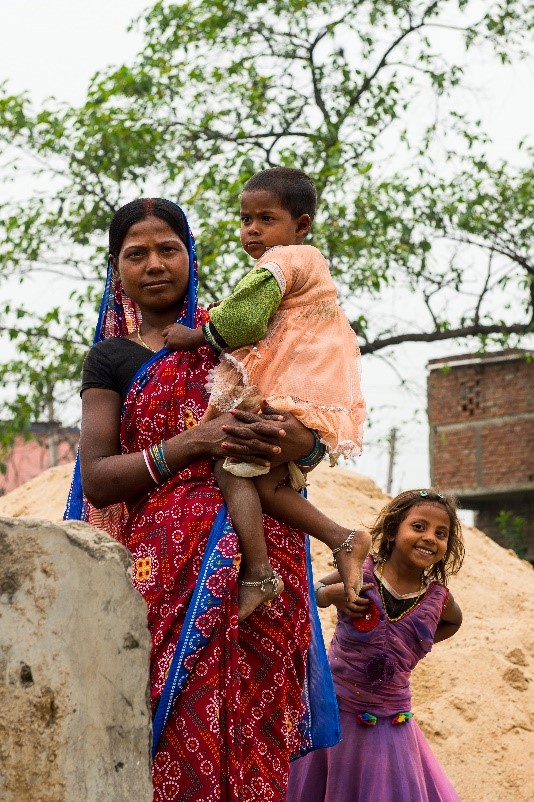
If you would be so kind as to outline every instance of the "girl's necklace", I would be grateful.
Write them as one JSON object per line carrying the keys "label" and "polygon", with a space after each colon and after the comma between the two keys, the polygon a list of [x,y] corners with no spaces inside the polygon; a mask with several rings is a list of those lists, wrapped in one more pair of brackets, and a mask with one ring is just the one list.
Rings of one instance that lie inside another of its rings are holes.
{"label": "girl's necklace", "polygon": [[401,619],[407,615],[416,607],[422,596],[425,589],[424,574],[422,574],[421,583],[419,593],[414,602],[411,606],[397,617],[390,617],[387,610],[386,603],[383,591],[383,573],[385,562],[385,560],[380,563],[379,580],[379,591],[386,617],[389,622],[395,622]]}
{"label": "girl's necklace", "polygon": [[153,353],[157,353],[157,351],[149,346],[142,338],[140,332],[140,326],[139,326],[136,333],[138,339],[143,346],[147,349]]}

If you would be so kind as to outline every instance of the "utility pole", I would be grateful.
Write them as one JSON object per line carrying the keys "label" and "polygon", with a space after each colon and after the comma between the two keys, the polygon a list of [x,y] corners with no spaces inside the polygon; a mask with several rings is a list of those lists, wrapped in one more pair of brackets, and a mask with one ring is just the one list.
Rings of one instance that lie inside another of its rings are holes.
{"label": "utility pole", "polygon": [[54,400],[51,392],[50,394],[47,406],[48,410],[48,443],[50,467],[56,466],[58,462],[58,424],[55,420]]}
{"label": "utility pole", "polygon": [[389,452],[388,471],[386,489],[387,494],[391,494],[393,479],[393,474],[396,452],[396,443],[397,429],[393,427],[390,431],[388,438]]}

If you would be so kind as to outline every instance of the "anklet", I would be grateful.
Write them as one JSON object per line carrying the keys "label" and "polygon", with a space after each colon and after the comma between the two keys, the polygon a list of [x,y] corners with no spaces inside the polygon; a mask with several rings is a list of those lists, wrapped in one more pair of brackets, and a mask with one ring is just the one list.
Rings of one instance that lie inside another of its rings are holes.
{"label": "anklet", "polygon": [[339,552],[343,550],[349,554],[352,550],[352,542],[356,534],[357,530],[351,530],[349,534],[345,540],[339,546],[332,550],[333,559],[332,564],[333,568],[338,568],[336,556]]}
{"label": "anklet", "polygon": [[281,580],[281,576],[275,571],[273,571],[272,575],[262,580],[256,581],[250,581],[238,580],[238,585],[246,587],[259,587],[264,594],[266,587],[265,586],[270,583],[273,587],[273,592],[275,595],[278,586],[278,582]]}

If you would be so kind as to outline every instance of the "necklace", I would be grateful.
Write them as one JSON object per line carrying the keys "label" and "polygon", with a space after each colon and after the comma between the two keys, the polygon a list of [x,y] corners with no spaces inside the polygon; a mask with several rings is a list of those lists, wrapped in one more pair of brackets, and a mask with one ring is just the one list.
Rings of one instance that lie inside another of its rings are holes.
{"label": "necklace", "polygon": [[140,332],[140,326],[139,326],[136,333],[138,339],[143,346],[147,349],[153,353],[157,353],[157,351],[149,346],[142,338]]}
{"label": "necklace", "polygon": [[424,573],[422,576],[419,592],[413,604],[406,610],[397,617],[390,617],[387,611],[386,603],[383,591],[383,573],[385,562],[385,560],[380,563],[379,580],[380,578],[379,587],[380,595],[386,617],[389,622],[395,622],[401,619],[407,615],[416,607],[422,596],[425,590],[424,577]]}

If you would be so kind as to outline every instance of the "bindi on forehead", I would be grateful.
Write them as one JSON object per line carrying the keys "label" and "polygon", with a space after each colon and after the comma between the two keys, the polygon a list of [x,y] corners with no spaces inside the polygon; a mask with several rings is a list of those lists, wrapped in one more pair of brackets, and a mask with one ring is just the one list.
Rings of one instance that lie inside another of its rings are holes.
{"label": "bindi on forehead", "polygon": [[175,241],[180,239],[178,233],[165,221],[157,217],[153,216],[136,222],[130,226],[124,238],[124,243],[133,240],[142,240],[148,237],[154,237],[163,238],[170,241]]}

